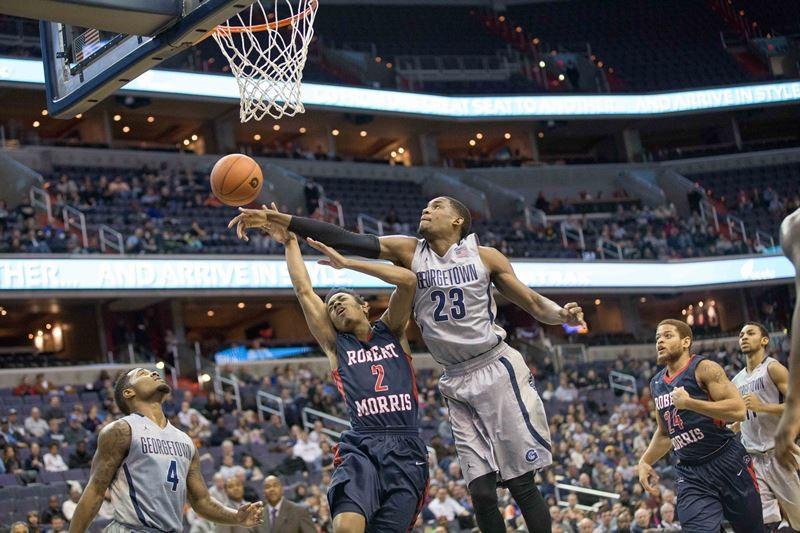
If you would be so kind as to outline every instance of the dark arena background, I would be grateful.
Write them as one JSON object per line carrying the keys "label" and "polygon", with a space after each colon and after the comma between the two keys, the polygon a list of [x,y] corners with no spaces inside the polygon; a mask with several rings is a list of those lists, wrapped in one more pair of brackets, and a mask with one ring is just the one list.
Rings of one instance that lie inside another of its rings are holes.
{"label": "dark arena background", "polygon": [[[282,247],[255,229],[244,242],[226,225],[239,212],[211,195],[209,173],[216,160],[229,152],[250,155],[263,167],[264,185],[254,207],[274,201],[284,212],[321,219],[360,233],[416,235],[421,210],[437,195],[453,196],[468,206],[479,241],[506,254],[520,280],[558,303],[577,301],[585,311],[587,329],[543,325],[498,295],[498,321],[528,363],[549,418],[554,462],[536,476],[557,532],[621,532],[665,529],[675,525],[675,459],[668,456],[656,465],[663,486],[658,498],[642,491],[635,468],[656,426],[648,382],[657,371],[654,334],[662,318],[681,319],[694,329],[694,351],[721,363],[730,378],[745,366],[737,338],[744,321],[760,321],[770,330],[769,354],[785,364],[794,298],[794,269],[777,246],[779,221],[800,206],[800,86],[798,75],[800,4],[794,0],[380,0],[320,0],[302,80],[306,111],[295,116],[240,123],[239,98],[228,62],[212,38],[178,52],[131,81],[126,78],[95,103],[86,95],[59,107],[41,63],[80,76],[100,64],[120,41],[117,34],[70,25],[72,62],[56,63],[41,34],[48,26],[11,7],[0,18],[0,443],[0,525],[8,532],[65,531],[88,479],[99,430],[122,415],[113,400],[113,382],[119,373],[138,366],[159,370],[174,389],[164,408],[172,424],[190,435],[199,449],[202,475],[220,501],[263,501],[263,478],[279,475],[287,498],[308,509],[316,531],[334,531],[326,497],[338,435],[348,426],[344,403],[305,321],[288,277]],[[419,393],[421,428],[430,453],[430,488],[414,533],[477,531],[472,504],[456,455],[446,407],[436,385],[442,367],[431,358],[413,321],[408,328]],[[373,320],[388,306],[388,287],[372,278],[308,262],[314,287],[352,286],[368,300]],[[505,488],[497,489],[507,531],[526,531],[522,516]],[[186,507],[184,532],[245,531],[208,522]],[[90,530],[99,531],[114,515],[108,498]]]}

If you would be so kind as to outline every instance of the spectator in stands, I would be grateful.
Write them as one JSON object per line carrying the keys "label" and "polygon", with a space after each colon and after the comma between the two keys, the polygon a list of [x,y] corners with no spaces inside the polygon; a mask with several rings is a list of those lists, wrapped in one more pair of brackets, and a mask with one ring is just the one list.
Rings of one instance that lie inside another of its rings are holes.
{"label": "spectator in stands", "polygon": [[21,379],[20,383],[17,387],[13,389],[13,394],[16,396],[23,396],[32,395],[37,393],[33,385],[31,385],[30,378],[28,375],[24,375]]}
{"label": "spectator in stands", "polygon": [[233,432],[226,427],[224,418],[221,416],[216,419],[216,423],[208,441],[211,446],[220,446],[223,441],[233,438]]}
{"label": "spectator in stands", "polygon": [[305,508],[290,501],[284,497],[284,486],[276,476],[269,476],[264,481],[263,487],[264,499],[264,524],[259,528],[258,532],[272,532],[279,531],[287,533],[316,533],[317,529],[314,525],[310,513]]}
{"label": "spectator in stands", "polygon": [[220,468],[219,472],[226,481],[230,478],[234,476],[238,470],[242,469],[242,467],[235,464],[235,460],[233,455],[224,455],[222,459],[222,465]]}
{"label": "spectator in stands", "polygon": [[282,439],[285,439],[289,437],[289,433],[288,429],[281,421],[280,417],[276,414],[271,415],[269,423],[264,430],[265,436],[268,442],[276,442]]}
{"label": "spectator in stands", "polygon": [[69,469],[87,469],[91,467],[92,459],[92,454],[87,449],[87,445],[86,440],[81,440],[76,443],[75,451],[70,456],[68,460]]}
{"label": "spectator in stands", "polygon": [[635,511],[634,516],[634,523],[631,527],[631,533],[644,533],[646,529],[648,529],[650,525],[650,519],[651,517],[650,510],[646,508],[640,508]]}
{"label": "spectator in stands", "polygon": [[226,499],[225,492],[225,478],[219,471],[212,476],[212,482],[209,491],[212,497],[213,497],[219,501],[223,501]]}
{"label": "spectator in stands", "polygon": [[7,417],[2,417],[0,420],[0,446],[4,446],[7,445],[17,447],[27,447],[27,445],[22,439],[18,439],[10,429],[9,422]]}
{"label": "spectator in stands", "polygon": [[186,429],[186,433],[195,441],[196,445],[206,441],[212,434],[208,426],[201,423],[200,414],[194,413],[190,417],[190,426]]}
{"label": "spectator in stands", "polygon": [[679,529],[681,528],[680,524],[675,515],[675,508],[673,504],[669,502],[665,502],[660,506],[661,529]]}
{"label": "spectator in stands", "polygon": [[54,516],[60,516],[62,512],[61,508],[61,504],[58,495],[50,495],[48,502],[48,506],[41,514],[41,523],[46,524],[51,524]]}
{"label": "spectator in stands", "polygon": [[121,175],[117,175],[112,182],[108,184],[107,190],[110,195],[114,196],[127,197],[131,191],[131,188],[127,181],[125,181]]}
{"label": "spectator in stands", "polygon": [[305,461],[301,458],[294,455],[294,449],[290,447],[286,449],[286,456],[280,464],[275,468],[274,473],[275,475],[290,476],[295,473],[299,472],[308,471],[308,467]]}
{"label": "spectator in stands", "polygon": [[[225,504],[230,507],[237,509],[246,503],[244,499],[244,485],[235,475],[226,480],[225,485],[225,496],[226,494]],[[229,526],[217,525],[217,533],[247,533],[251,530],[238,526]]]}
{"label": "spectator in stands", "polygon": [[577,401],[578,397],[578,392],[574,383],[568,382],[568,378],[566,374],[562,373],[559,381],[559,385],[556,389],[554,395],[559,402],[570,403]]}
{"label": "spectator in stands", "polygon": [[52,518],[51,524],[51,528],[49,533],[57,533],[66,532],[66,523],[64,517],[60,515],[57,515]]}
{"label": "spectator in stands", "polygon": [[321,463],[322,451],[319,444],[311,441],[307,432],[306,431],[302,431],[296,444],[294,445],[293,450],[294,456],[301,458],[306,464],[310,471],[319,471],[321,468]]}
{"label": "spectator in stands", "polygon": [[35,394],[45,395],[49,393],[51,389],[51,385],[47,380],[44,373],[38,373],[35,377],[36,382],[34,388]]}
{"label": "spectator in stands", "polygon": [[76,483],[70,483],[69,499],[62,504],[62,515],[67,521],[71,521],[72,518],[80,498],[82,491],[80,486]]}
{"label": "spectator in stands", "polygon": [[65,437],[63,433],[58,419],[53,418],[48,421],[48,431],[45,436],[42,440],[46,443],[50,443],[55,442],[59,444],[66,445],[65,441]]}
{"label": "spectator in stands", "polygon": [[64,432],[64,441],[69,445],[75,445],[81,442],[87,442],[89,435],[86,429],[81,425],[79,415],[71,414],[69,418],[69,423]]}
{"label": "spectator in stands", "polygon": [[14,522],[11,526],[10,533],[29,533],[30,529],[26,523],[22,522]]}
{"label": "spectator in stands", "polygon": [[4,446],[3,462],[5,473],[18,475],[23,472],[21,464],[17,456],[15,447],[8,445]]}
{"label": "spectator in stands", "polygon": [[228,390],[223,393],[223,400],[220,406],[221,413],[234,413],[237,409],[237,405],[236,400],[232,391]]}
{"label": "spectator in stands", "polygon": [[68,470],[68,467],[63,458],[59,452],[59,446],[58,442],[51,442],[49,446],[49,452],[44,455],[44,462],[45,470],[49,472],[59,472]]}
{"label": "spectator in stands", "polygon": [[103,421],[103,417],[99,413],[97,405],[93,404],[90,408],[85,420],[83,422],[83,426],[89,433],[93,433],[102,425]]}
{"label": "spectator in stands", "polygon": [[33,510],[29,510],[26,517],[26,523],[27,531],[30,531],[32,533],[39,533],[42,531],[41,524],[41,520],[37,511]]}
{"label": "spectator in stands", "polygon": [[30,455],[25,459],[24,470],[28,472],[41,472],[44,468],[44,461],[41,454],[40,445],[35,441],[30,444]]}
{"label": "spectator in stands", "polygon": [[48,403],[48,407],[44,410],[44,417],[48,422],[54,419],[61,421],[65,419],[65,414],[63,409],[61,405],[60,396],[56,395],[52,395],[49,399]]}
{"label": "spectator in stands", "polygon": [[26,432],[34,438],[39,439],[45,435],[49,428],[48,422],[41,418],[40,408],[36,407],[33,407],[30,412],[30,416],[26,418],[24,425],[25,425]]}
{"label": "spectator in stands", "polygon": [[200,424],[206,427],[210,426],[210,422],[198,411],[190,406],[189,402],[185,401],[181,403],[181,409],[177,416],[180,423],[183,427],[187,428],[191,427],[191,419],[192,415],[197,415]]}
{"label": "spectator in stands", "polygon": [[450,523],[454,521],[460,516],[468,516],[466,509],[450,496],[446,488],[440,486],[436,493],[436,498],[431,501],[428,505],[428,509],[441,524]]}

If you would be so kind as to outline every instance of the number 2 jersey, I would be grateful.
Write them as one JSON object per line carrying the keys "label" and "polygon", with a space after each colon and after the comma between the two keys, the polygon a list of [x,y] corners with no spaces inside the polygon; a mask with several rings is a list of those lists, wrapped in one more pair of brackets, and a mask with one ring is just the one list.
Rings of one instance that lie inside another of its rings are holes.
{"label": "number 2 jersey", "polygon": [[446,367],[463,362],[486,352],[498,345],[506,336],[506,332],[495,323],[496,305],[492,295],[491,275],[481,260],[477,235],[471,234],[453,246],[442,256],[433,251],[425,240],[419,240],[413,258],[411,268],[417,278],[417,287],[414,304],[414,316],[426,345],[435,360]]}
{"label": "number 2 jersey", "polygon": [[353,430],[382,428],[413,429],[418,428],[418,402],[416,380],[410,356],[405,353],[399,340],[382,320],[375,323],[367,340],[362,342],[353,333],[337,333],[336,348],[338,367],[331,372],[338,389],[345,400]]}
{"label": "number 2 jersey", "polygon": [[692,398],[709,401],[709,396],[696,380],[695,373],[697,366],[704,358],[694,354],[684,367],[671,376],[667,376],[667,368],[662,369],[651,380],[650,386],[662,427],[666,430],[672,442],[675,453],[679,460],[691,463],[701,462],[730,441],[734,436],[733,432],[726,427],[725,423],[693,411],[678,409],[673,406],[670,394],[676,388],[683,387]]}
{"label": "number 2 jersey", "polygon": [[131,441],[128,454],[118,471],[111,485],[111,502],[114,509],[114,522],[124,527],[126,531],[145,532],[183,532],[183,512],[186,501],[186,482],[189,468],[195,452],[195,447],[190,437],[169,423],[163,428],[148,418],[138,413],[133,413],[123,418],[131,428]]}

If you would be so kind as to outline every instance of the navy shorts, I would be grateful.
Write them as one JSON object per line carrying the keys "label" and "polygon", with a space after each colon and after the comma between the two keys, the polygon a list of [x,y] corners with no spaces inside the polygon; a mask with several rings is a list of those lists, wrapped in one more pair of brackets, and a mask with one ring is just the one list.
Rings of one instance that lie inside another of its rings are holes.
{"label": "navy shorts", "polygon": [[756,477],[750,457],[737,439],[731,439],[715,457],[701,464],[687,464],[681,461],[677,466],[678,476],[676,480],[677,506],[677,516],[685,533],[715,533],[721,531],[723,518],[729,521],[735,532],[748,533],[763,531],[762,509]]}
{"label": "navy shorts", "polygon": [[354,512],[364,516],[367,524],[366,532],[406,532],[413,524],[423,505],[429,479],[427,449],[417,430],[391,430],[382,428],[375,431],[348,431],[342,434],[340,441],[336,448],[335,467],[327,495],[332,518],[343,512]]}

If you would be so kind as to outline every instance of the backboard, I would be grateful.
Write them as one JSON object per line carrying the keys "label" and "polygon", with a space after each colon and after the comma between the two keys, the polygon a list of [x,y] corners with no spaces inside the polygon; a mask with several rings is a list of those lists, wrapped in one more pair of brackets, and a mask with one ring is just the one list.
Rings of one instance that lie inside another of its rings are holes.
{"label": "backboard", "polygon": [[144,72],[201,40],[216,27],[252,4],[254,0],[114,0],[0,0],[0,13],[39,19],[48,111],[51,117],[70,118],[86,110]]}

